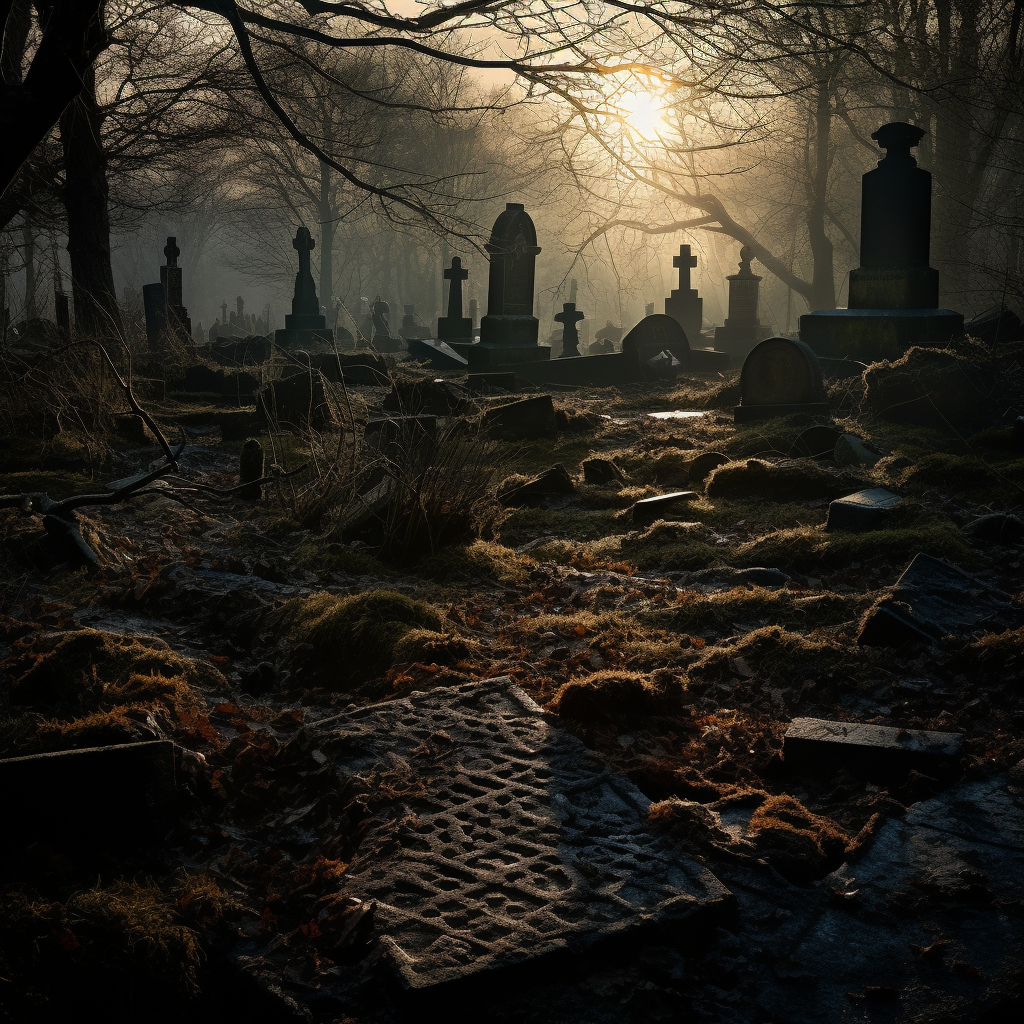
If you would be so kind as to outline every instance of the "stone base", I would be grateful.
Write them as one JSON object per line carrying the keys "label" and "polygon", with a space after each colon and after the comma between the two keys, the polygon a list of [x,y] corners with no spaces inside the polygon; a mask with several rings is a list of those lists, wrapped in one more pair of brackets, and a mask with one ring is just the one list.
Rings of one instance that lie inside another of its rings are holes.
{"label": "stone base", "polygon": [[[286,328],[275,331],[274,340],[277,347],[290,351],[304,350],[311,352],[333,351],[334,345],[334,331],[328,328],[323,328],[314,330]],[[286,322],[294,318],[287,316]]]}
{"label": "stone base", "polygon": [[741,423],[755,422],[780,417],[785,417],[800,414],[818,417],[826,417],[831,418],[832,414],[828,403],[810,403],[808,404],[769,405],[741,405],[734,408],[734,423]]}
{"label": "stone base", "polygon": [[722,351],[706,349],[691,349],[689,355],[689,372],[700,374],[707,373],[712,374],[727,371],[733,366],[733,358],[727,353]]}
{"label": "stone base", "polygon": [[850,309],[887,310],[916,310],[937,308],[939,297],[939,272],[927,267],[870,267],[854,269],[850,272],[848,305]]}
{"label": "stone base", "polygon": [[437,337],[449,344],[453,341],[471,341],[473,334],[473,324],[471,318],[460,318],[440,317],[437,322]]}
{"label": "stone base", "polygon": [[507,370],[513,370],[517,376],[536,384],[551,384],[567,386],[613,386],[621,383],[638,382],[647,378],[635,353],[614,353],[602,355],[572,357],[561,360],[543,361],[502,367]]}
{"label": "stone base", "polygon": [[964,335],[964,315],[947,309],[925,308],[912,310],[858,309],[842,309],[811,312],[800,317],[800,338],[820,356],[838,359],[847,358],[867,363],[887,359],[897,359],[913,346],[943,346]]}
{"label": "stone base", "polygon": [[487,342],[481,342],[474,344],[465,344],[457,343],[451,346],[458,354],[466,357],[470,371],[484,370],[488,371],[499,367],[504,370],[518,369],[520,365],[550,360],[551,347],[547,345],[530,345],[512,346]]}
{"label": "stone base", "polygon": [[734,364],[741,363],[757,344],[775,335],[773,327],[759,324],[726,324],[714,330],[714,349],[727,353],[732,359]]}
{"label": "stone base", "polygon": [[480,336],[482,344],[501,346],[523,347],[534,346],[538,343],[539,322],[536,317],[524,315],[486,315],[481,320]]}
{"label": "stone base", "polygon": [[285,315],[285,330],[294,331],[322,331],[327,329],[326,317],[322,314],[314,314],[308,313],[297,314],[293,313]]}

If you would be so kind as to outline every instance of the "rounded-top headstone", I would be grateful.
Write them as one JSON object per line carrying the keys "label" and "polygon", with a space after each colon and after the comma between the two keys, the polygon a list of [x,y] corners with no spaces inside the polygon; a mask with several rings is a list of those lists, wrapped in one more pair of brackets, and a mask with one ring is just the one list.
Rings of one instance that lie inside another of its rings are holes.
{"label": "rounded-top headstone", "polygon": [[665,314],[654,314],[645,317],[631,329],[622,341],[622,353],[636,352],[641,360],[650,359],[666,349],[685,367],[689,366],[690,347],[684,330],[674,318]]}
{"label": "rounded-top headstone", "polygon": [[825,400],[821,369],[815,354],[805,343],[791,339],[776,337],[761,342],[751,350],[744,362],[741,373],[741,402],[745,406],[816,404]]}

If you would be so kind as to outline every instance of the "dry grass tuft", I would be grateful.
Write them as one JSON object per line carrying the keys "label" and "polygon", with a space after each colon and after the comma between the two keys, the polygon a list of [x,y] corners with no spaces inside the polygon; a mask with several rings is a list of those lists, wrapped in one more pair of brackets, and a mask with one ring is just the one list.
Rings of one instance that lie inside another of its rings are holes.
{"label": "dry grass tuft", "polygon": [[667,693],[655,685],[648,676],[637,672],[604,670],[588,676],[571,679],[559,688],[549,708],[564,717],[586,722],[650,715],[667,710],[672,701]]}
{"label": "dry grass tuft", "polygon": [[830,818],[814,814],[791,795],[775,795],[767,798],[754,812],[748,825],[747,836],[755,845],[759,853],[784,877],[793,882],[807,882],[822,877],[841,863],[851,838]]}

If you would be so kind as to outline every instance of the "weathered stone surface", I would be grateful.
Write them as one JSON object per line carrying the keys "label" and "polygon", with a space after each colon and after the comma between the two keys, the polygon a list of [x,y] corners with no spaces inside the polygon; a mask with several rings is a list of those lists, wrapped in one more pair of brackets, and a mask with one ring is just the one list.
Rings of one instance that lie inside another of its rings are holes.
{"label": "weathered stone surface", "polygon": [[468,365],[468,360],[453,349],[444,340],[428,339],[417,339],[409,338],[407,342],[407,347],[411,356],[416,359],[429,361],[430,365],[438,369],[466,369]]}
{"label": "weathered stone surface", "polygon": [[814,352],[806,344],[786,338],[776,337],[760,342],[749,353],[744,361],[741,373],[741,404],[734,409],[736,422],[748,422],[800,413],[812,415],[829,416],[830,410],[825,395],[821,370]]}
{"label": "weathered stone surface", "polygon": [[883,772],[917,765],[923,771],[933,770],[932,765],[955,758],[963,743],[963,734],[899,728],[865,723],[835,721],[801,717],[793,719],[785,732],[783,753],[786,766],[830,771],[839,766]]}
{"label": "weathered stone surface", "polygon": [[826,530],[844,530],[860,532],[884,527],[890,521],[893,510],[903,502],[902,498],[883,488],[871,488],[832,501],[829,506],[826,523]]}
{"label": "weathered stone surface", "polygon": [[632,522],[637,525],[648,524],[659,519],[671,518],[677,513],[685,510],[688,505],[699,496],[696,492],[688,490],[659,495],[637,501],[632,507],[630,511]]}
{"label": "weathered stone surface", "polygon": [[865,617],[858,640],[859,644],[869,646],[900,646],[907,642],[935,640],[946,634],[958,635],[976,631],[999,631],[1014,628],[1024,622],[1024,605],[974,576],[943,560],[919,552],[892,589]]}
{"label": "weathered stone surface", "polygon": [[600,457],[592,457],[583,461],[582,466],[585,482],[590,484],[605,485],[617,481],[621,482],[624,478],[622,472],[613,460]]}
{"label": "weathered stone surface", "polygon": [[654,314],[644,318],[632,328],[622,341],[622,353],[636,353],[641,362],[646,362],[667,350],[678,361],[683,369],[689,367],[690,357],[690,345],[682,328],[674,318],[665,314]]}
{"label": "weathered stone surface", "polygon": [[851,434],[842,434],[837,441],[833,450],[834,461],[841,466],[874,466],[882,456],[874,446],[870,446],[861,439]]}
{"label": "weathered stone surface", "polygon": [[690,485],[703,487],[704,483],[714,470],[730,461],[727,455],[719,452],[706,452],[694,458],[689,466],[688,477]]}
{"label": "weathered stone surface", "polygon": [[498,498],[501,504],[507,507],[519,507],[540,502],[552,496],[568,496],[576,493],[576,488],[571,476],[562,464],[557,464],[531,480],[499,493]]}
{"label": "weathered stone surface", "polygon": [[611,772],[575,738],[555,727],[527,695],[504,677],[425,693],[349,712],[320,724],[323,750],[343,776],[361,776],[370,790],[372,812],[362,826],[364,838],[342,881],[341,894],[376,901],[375,930],[381,947],[406,986],[423,988],[557,951],[580,949],[605,936],[622,933],[644,921],[682,921],[697,911],[725,906],[729,893],[707,870],[681,856],[671,843],[648,833],[644,819],[650,802],[626,779]]}
{"label": "weathered stone surface", "polygon": [[7,846],[24,849],[42,841],[60,846],[70,845],[77,851],[153,842],[172,826],[176,810],[174,745],[166,740],[115,745],[0,760],[0,789]]}
{"label": "weathered stone surface", "polygon": [[980,517],[968,524],[964,529],[973,538],[1005,545],[1017,544],[1024,540],[1024,520],[1015,515],[1002,513],[992,513]]}
{"label": "weathered stone surface", "polygon": [[553,402],[550,395],[541,395],[487,410],[483,415],[482,424],[485,431],[489,436],[506,440],[520,440],[553,435],[556,429]]}
{"label": "weathered stone surface", "polygon": [[318,370],[305,373],[301,372],[264,385],[257,394],[257,404],[269,421],[289,426],[325,430],[336,426],[335,409],[328,393],[326,380]]}

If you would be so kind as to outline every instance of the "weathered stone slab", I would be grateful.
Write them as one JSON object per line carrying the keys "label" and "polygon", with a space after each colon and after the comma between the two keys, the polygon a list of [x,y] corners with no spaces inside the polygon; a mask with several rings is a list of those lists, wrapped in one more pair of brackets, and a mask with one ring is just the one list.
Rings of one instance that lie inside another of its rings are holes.
{"label": "weathered stone slab", "polygon": [[854,532],[861,532],[884,527],[890,520],[893,510],[902,503],[903,498],[883,488],[869,488],[833,501],[829,504],[825,530],[846,530]]}
{"label": "weathered stone slab", "polygon": [[498,501],[506,507],[520,507],[541,502],[553,496],[570,496],[576,493],[575,483],[563,464],[557,464],[530,480],[498,494]]}
{"label": "weathered stone slab", "polygon": [[863,623],[857,643],[868,646],[898,646],[915,641],[932,641],[949,634],[957,635],[978,631],[999,631],[1014,628],[1024,622],[1024,607],[1008,595],[946,561],[919,552],[887,596],[870,611]]}
{"label": "weathered stone slab", "polygon": [[613,460],[595,456],[583,461],[582,466],[585,483],[597,485],[605,485],[615,482],[622,482],[624,478],[622,472]]}
{"label": "weathered stone slab", "polygon": [[343,776],[360,776],[370,790],[370,816],[363,824],[364,838],[342,882],[342,894],[376,902],[375,929],[380,945],[407,987],[424,988],[555,952],[576,950],[647,921],[683,921],[699,910],[725,906],[729,893],[708,870],[680,855],[670,842],[647,832],[645,822],[649,802],[629,781],[608,769],[575,738],[559,729],[523,691],[503,677],[456,687],[447,687],[352,711],[319,724],[326,735],[321,747]]}
{"label": "weathered stone slab", "polygon": [[659,519],[670,518],[676,513],[684,508],[699,496],[695,491],[680,491],[656,496],[638,501],[632,506],[631,513],[632,522],[637,525],[650,523]]}
{"label": "weathered stone slab", "polygon": [[881,456],[879,452],[854,435],[850,434],[842,434],[836,442],[833,451],[833,459],[839,466],[873,466],[878,462]]}
{"label": "weathered stone slab", "polygon": [[653,314],[645,317],[631,329],[622,341],[622,352],[636,355],[641,362],[645,363],[667,350],[678,362],[683,370],[690,366],[690,347],[687,337],[679,323],[671,316],[664,314]]}
{"label": "weathered stone slab", "polygon": [[458,353],[443,340],[409,338],[406,343],[410,355],[416,359],[427,359],[432,366],[438,369],[466,369],[469,361],[462,355]]}
{"label": "weathered stone slab", "polygon": [[489,409],[484,413],[482,422],[485,432],[490,436],[507,440],[530,439],[555,434],[555,419],[552,399],[550,395],[542,395]]}
{"label": "weathered stone slab", "polygon": [[174,746],[170,741],[153,741],[98,747],[0,760],[0,795],[7,845],[23,849],[39,841],[73,845],[76,850],[101,848],[154,841],[172,826],[176,809]]}
{"label": "weathered stone slab", "polygon": [[834,770],[837,766],[883,770],[910,767],[916,764],[925,771],[932,770],[937,763],[955,758],[963,743],[963,734],[899,728],[866,723],[836,721],[801,717],[793,720],[788,727],[784,739],[784,759],[788,767]]}

